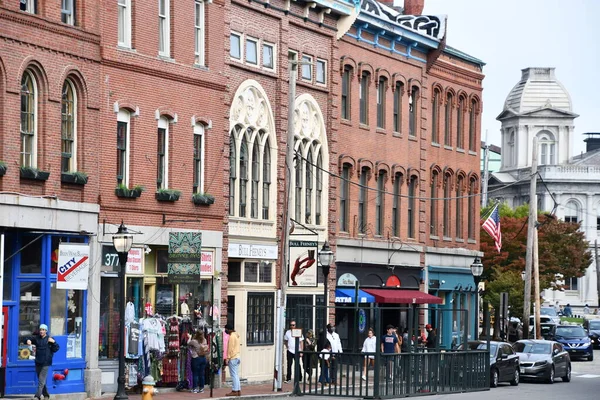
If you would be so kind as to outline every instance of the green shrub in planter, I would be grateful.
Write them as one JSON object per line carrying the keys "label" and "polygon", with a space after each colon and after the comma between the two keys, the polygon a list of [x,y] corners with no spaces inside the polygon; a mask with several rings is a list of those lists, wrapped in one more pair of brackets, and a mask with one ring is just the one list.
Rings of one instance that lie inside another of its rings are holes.
{"label": "green shrub in planter", "polygon": [[214,204],[215,199],[212,195],[204,193],[197,193],[193,194],[192,199],[193,203],[197,205],[209,205]]}
{"label": "green shrub in planter", "polygon": [[122,184],[115,189],[115,193],[117,197],[126,198],[138,198],[145,189],[143,186],[137,185],[130,189],[126,186]]}
{"label": "green shrub in planter", "polygon": [[181,193],[181,191],[173,189],[159,189],[155,194],[155,196],[156,200],[161,201],[169,201],[171,202],[178,201],[180,197]]}
{"label": "green shrub in planter", "polygon": [[88,180],[88,175],[84,172],[74,172],[70,173],[61,173],[61,182],[66,183],[74,184],[83,185],[87,184]]}
{"label": "green shrub in planter", "polygon": [[6,164],[4,162],[0,161],[0,176],[4,176],[6,174],[7,168]]}
{"label": "green shrub in planter", "polygon": [[29,167],[21,166],[20,169],[20,177],[24,179],[26,179],[44,181],[48,180],[50,173],[51,172],[41,171],[38,169],[33,167]]}

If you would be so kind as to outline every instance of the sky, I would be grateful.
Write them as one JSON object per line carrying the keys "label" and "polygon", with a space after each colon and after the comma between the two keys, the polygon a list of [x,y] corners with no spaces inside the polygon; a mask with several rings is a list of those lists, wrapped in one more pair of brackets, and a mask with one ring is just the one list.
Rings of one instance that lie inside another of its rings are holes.
{"label": "sky", "polygon": [[447,44],[486,62],[483,71],[486,76],[483,82],[482,140],[485,140],[487,130],[489,144],[500,145],[500,124],[496,119],[502,110],[507,95],[521,77],[521,69],[528,67],[556,67],[555,75],[570,94],[574,112],[580,115],[575,121],[574,156],[585,150],[584,132],[600,132],[600,57],[600,0],[425,0],[424,15],[447,15]]}

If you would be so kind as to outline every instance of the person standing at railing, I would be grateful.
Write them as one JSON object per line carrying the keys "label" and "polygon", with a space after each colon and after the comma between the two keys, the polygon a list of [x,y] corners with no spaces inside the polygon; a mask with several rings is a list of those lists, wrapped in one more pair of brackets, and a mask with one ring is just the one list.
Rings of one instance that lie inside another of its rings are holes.
{"label": "person standing at railing", "polygon": [[[368,334],[367,338],[363,341],[362,353],[376,353],[376,337],[374,336],[374,332],[373,328],[368,328]],[[375,358],[374,354],[370,354],[367,356],[365,356],[364,360],[363,373],[361,379],[366,382],[366,373],[369,366],[374,367],[374,358]]]}
{"label": "person standing at railing", "polygon": [[330,369],[331,383],[336,386],[337,382],[336,379],[337,371],[337,367],[340,361],[341,355],[343,352],[341,341],[339,335],[335,330],[335,326],[330,323],[327,326],[327,340],[331,343],[331,348]]}
{"label": "person standing at railing", "polygon": [[305,373],[308,377],[309,382],[312,377],[312,369],[317,367],[317,360],[316,356],[312,353],[316,351],[316,340],[312,329],[309,329],[306,334],[304,341],[303,365],[304,367]]}
{"label": "person standing at railing", "polygon": [[387,325],[386,329],[387,331],[386,335],[383,335],[381,342],[381,352],[384,353],[384,358],[386,361],[386,367],[387,369],[386,374],[391,380],[392,374],[393,354],[399,353],[399,345],[397,336],[393,332],[394,327],[391,325]]}

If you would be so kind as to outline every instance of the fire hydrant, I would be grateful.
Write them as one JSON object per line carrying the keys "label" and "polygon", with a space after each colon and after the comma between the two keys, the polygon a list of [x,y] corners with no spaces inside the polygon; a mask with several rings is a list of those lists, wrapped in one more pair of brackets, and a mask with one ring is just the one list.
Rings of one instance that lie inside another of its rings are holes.
{"label": "fire hydrant", "polygon": [[158,394],[158,390],[153,386],[155,386],[155,382],[152,376],[148,375],[143,379],[142,384],[143,388],[142,392],[142,396],[141,400],[152,400],[153,396],[156,394]]}

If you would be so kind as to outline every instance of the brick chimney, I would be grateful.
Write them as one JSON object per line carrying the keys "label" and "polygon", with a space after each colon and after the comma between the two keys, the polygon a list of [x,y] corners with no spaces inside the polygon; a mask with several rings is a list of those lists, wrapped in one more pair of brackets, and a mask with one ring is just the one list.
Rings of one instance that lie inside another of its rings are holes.
{"label": "brick chimney", "polygon": [[424,5],[424,1],[426,0],[404,0],[404,10],[403,14],[406,15],[421,15],[423,11]]}

